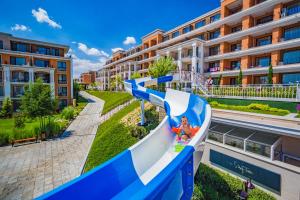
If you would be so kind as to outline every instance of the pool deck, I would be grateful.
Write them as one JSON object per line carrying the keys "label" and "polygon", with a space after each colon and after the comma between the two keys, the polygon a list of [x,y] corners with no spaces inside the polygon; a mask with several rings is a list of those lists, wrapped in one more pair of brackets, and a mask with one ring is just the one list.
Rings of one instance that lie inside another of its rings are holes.
{"label": "pool deck", "polygon": [[251,128],[251,127],[260,128],[263,130],[268,129],[273,132],[276,133],[300,138],[300,118],[294,118],[293,115],[281,116],[270,115],[236,111],[217,109],[213,109],[212,116],[214,121],[221,121],[230,123],[239,124]]}

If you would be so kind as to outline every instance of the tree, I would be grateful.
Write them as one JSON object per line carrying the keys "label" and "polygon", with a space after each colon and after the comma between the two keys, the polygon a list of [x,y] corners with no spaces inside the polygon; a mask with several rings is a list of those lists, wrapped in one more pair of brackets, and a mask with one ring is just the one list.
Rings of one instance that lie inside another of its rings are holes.
{"label": "tree", "polygon": [[1,111],[0,116],[6,118],[11,118],[13,113],[13,107],[11,99],[8,97],[6,97],[3,102],[2,106],[2,110]]}
{"label": "tree", "polygon": [[116,78],[112,81],[111,82],[110,86],[112,91],[113,88],[114,89],[118,90],[120,87],[123,88],[123,81],[122,77],[118,74],[114,77]]}
{"label": "tree", "polygon": [[160,58],[150,65],[149,69],[149,73],[152,77],[156,78],[167,75],[169,73],[172,71],[176,70],[176,65],[172,57],[168,56],[169,57],[162,57]]}
{"label": "tree", "polygon": [[238,80],[238,85],[242,85],[243,74],[241,68],[239,73]]}
{"label": "tree", "polygon": [[273,83],[273,70],[272,65],[270,65],[268,71],[268,84],[272,85]]}
{"label": "tree", "polygon": [[140,73],[136,72],[135,72],[131,75],[131,79],[136,79],[141,78],[141,77]]}
{"label": "tree", "polygon": [[50,115],[54,113],[57,107],[57,102],[53,97],[52,99],[51,93],[52,93],[49,85],[44,85],[42,79],[39,78],[35,83],[30,84],[30,85],[25,87],[25,92],[21,99],[21,107],[20,107],[22,112],[26,117],[33,118],[38,118],[40,123],[40,127],[39,128],[40,132],[44,132],[46,125],[46,116]]}
{"label": "tree", "polygon": [[73,81],[73,92],[75,99],[79,100],[78,99],[78,98],[79,94],[78,96],[80,90],[80,86],[79,83],[78,83],[75,81]]}
{"label": "tree", "polygon": [[216,84],[219,85],[221,84],[222,76],[222,74],[219,75],[221,76],[219,76]]}

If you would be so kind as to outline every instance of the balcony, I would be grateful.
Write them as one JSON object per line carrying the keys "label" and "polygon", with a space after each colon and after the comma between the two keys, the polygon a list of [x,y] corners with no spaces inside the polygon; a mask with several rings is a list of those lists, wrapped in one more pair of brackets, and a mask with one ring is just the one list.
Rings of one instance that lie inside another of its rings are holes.
{"label": "balcony", "polygon": [[295,27],[287,29],[284,32],[284,38],[283,36],[282,41],[285,41],[295,39],[300,38],[300,27]]}
{"label": "balcony", "polygon": [[184,82],[190,82],[191,80],[191,72],[189,71],[181,71],[181,79],[180,80]]}
{"label": "balcony", "polygon": [[283,8],[281,15],[281,17],[284,17],[299,13],[300,13],[300,5],[299,3],[297,4],[296,2],[296,4],[289,6],[285,8]]}
{"label": "balcony", "polygon": [[34,79],[35,81],[40,78],[43,82],[44,83],[50,83],[50,75],[46,73],[35,73]]}

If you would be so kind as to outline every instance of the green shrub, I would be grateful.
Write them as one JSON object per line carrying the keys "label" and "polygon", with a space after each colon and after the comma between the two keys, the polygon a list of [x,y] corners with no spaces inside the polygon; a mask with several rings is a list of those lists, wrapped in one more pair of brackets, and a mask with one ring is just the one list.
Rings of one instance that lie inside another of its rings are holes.
{"label": "green shrub", "polygon": [[[199,169],[195,177],[195,187],[193,197],[193,199],[206,200],[222,199],[223,200],[239,200],[239,192],[243,186],[243,182],[239,179],[221,171],[207,166],[201,163]],[[260,199],[265,200],[275,200],[275,198],[269,194],[257,188],[255,188],[249,192],[249,200],[256,200]]]}
{"label": "green shrub", "polygon": [[147,129],[146,131],[145,127],[139,126],[132,126],[134,127],[130,127],[130,130],[131,136],[136,138],[141,139],[147,135]]}
{"label": "green shrub", "polygon": [[2,105],[2,109],[0,113],[0,117],[9,118],[11,118],[13,113],[13,107],[11,99],[8,97],[6,97],[3,102]]}
{"label": "green shrub", "polygon": [[25,126],[25,117],[22,115],[24,114],[18,113],[14,115],[14,127],[17,128],[24,128]]}
{"label": "green shrub", "polygon": [[73,119],[75,115],[75,111],[73,107],[69,106],[67,107],[65,107],[61,113],[62,117],[67,120],[69,120]]}
{"label": "green shrub", "polygon": [[286,115],[290,113],[288,110],[285,110],[277,108],[270,107],[269,105],[265,104],[252,103],[248,105],[245,106],[241,105],[230,105],[218,103],[217,101],[211,101],[210,104],[213,108],[225,109],[230,110],[236,110],[241,111],[258,113],[269,114],[278,115],[282,116]]}

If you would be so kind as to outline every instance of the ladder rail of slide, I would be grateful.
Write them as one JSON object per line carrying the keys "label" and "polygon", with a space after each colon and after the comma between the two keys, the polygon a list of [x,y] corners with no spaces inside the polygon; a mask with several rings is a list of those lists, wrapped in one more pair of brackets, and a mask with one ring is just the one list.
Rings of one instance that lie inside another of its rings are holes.
{"label": "ladder rail of slide", "polygon": [[[161,123],[144,138],[134,145],[110,160],[75,179],[41,196],[37,199],[141,199],[189,199],[192,197],[194,181],[194,176],[199,166],[201,157],[200,147],[207,134],[211,119],[211,109],[208,103],[200,97],[192,94],[170,89],[165,93],[146,88],[149,86],[180,79],[177,75],[172,76],[166,76],[155,79],[149,77],[133,80],[129,80],[124,83],[126,91],[130,93],[136,98],[146,100],[157,106],[164,108],[167,114]],[[174,145],[176,144],[175,135],[171,130],[172,127],[178,125],[182,116],[186,116],[191,124],[200,128],[195,135],[182,151],[178,152],[174,152]]]}

